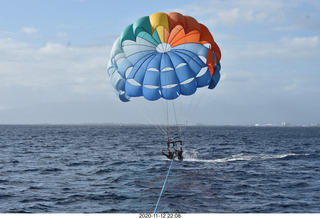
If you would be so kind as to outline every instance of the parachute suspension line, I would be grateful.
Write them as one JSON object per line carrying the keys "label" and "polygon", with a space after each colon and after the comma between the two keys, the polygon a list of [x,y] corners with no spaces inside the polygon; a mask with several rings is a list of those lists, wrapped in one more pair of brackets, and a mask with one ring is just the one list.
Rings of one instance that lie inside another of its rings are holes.
{"label": "parachute suspension line", "polygon": [[183,100],[185,97],[181,96],[180,99],[176,101],[176,107],[177,113],[176,111],[178,122],[178,131],[179,137],[181,137],[183,133],[183,127],[187,125],[186,118],[186,113],[187,109],[186,105]]}
{"label": "parachute suspension line", "polygon": [[191,101],[189,103],[187,109],[188,107],[188,111],[186,113],[186,119],[187,125],[189,121],[188,118],[189,120],[190,110],[191,108],[196,95],[195,94],[191,96]]}
{"label": "parachute suspension line", "polygon": [[[165,136],[166,136],[166,130],[163,126],[163,124],[162,124],[157,116],[153,116],[152,118],[156,121],[156,126],[157,124],[158,129],[160,129],[162,134]],[[148,107],[150,112],[154,112],[154,108],[152,108],[149,104],[145,105]],[[151,118],[150,120],[152,121]]]}
{"label": "parachute suspension line", "polygon": [[180,115],[180,119],[179,132],[179,136],[182,136],[183,132],[182,133],[183,129],[183,125],[184,126],[186,125],[184,120],[186,119],[185,113],[184,112],[185,110],[183,105],[185,104],[183,102],[181,97],[179,101],[178,115]]}
{"label": "parachute suspension line", "polygon": [[190,115],[191,118],[199,107],[200,101],[201,103],[203,99],[207,93],[207,92],[209,89],[204,87],[202,92],[200,92],[200,96],[198,100],[196,102],[195,106],[191,112]]}
{"label": "parachute suspension line", "polygon": [[[197,95],[192,95],[191,101],[189,103],[188,110],[186,114],[186,119],[187,123],[186,121],[187,125],[189,121],[192,117],[199,107],[199,105],[203,99],[204,97],[207,93],[208,89],[205,87],[203,87],[201,92],[197,92],[200,93],[200,96],[197,101],[196,99],[198,99],[194,97]],[[186,128],[185,126],[184,128]]]}
{"label": "parachute suspension line", "polygon": [[146,119],[150,122],[151,122],[154,127],[162,134],[165,136],[166,136],[166,133],[164,129],[162,129],[160,125],[158,125],[151,120],[145,113],[143,113],[141,109],[137,108],[141,115],[145,117],[145,119]]}
{"label": "parachute suspension line", "polygon": [[186,121],[183,121],[184,127],[181,124],[180,129],[180,135],[179,133],[180,137],[184,131],[189,124],[190,119],[191,117],[190,113],[196,94],[187,97],[189,98],[188,100],[190,101],[183,101],[180,99],[181,102],[180,107],[180,113],[181,117]]}
{"label": "parachute suspension line", "polygon": [[152,112],[155,110],[148,104],[144,104],[142,109],[141,104],[134,104],[135,107],[138,112],[148,121],[164,136],[166,136],[166,132],[165,128],[163,128],[162,124],[160,124],[159,120],[160,119],[155,116],[151,117],[152,113],[147,113],[149,112],[147,111]]}
{"label": "parachute suspension line", "polygon": [[178,122],[176,110],[175,104],[173,99],[172,102],[173,109],[175,120],[177,126],[179,138],[181,135],[180,130],[180,126]]}
{"label": "parachute suspension line", "polygon": [[162,99],[159,101],[161,102],[163,115],[162,116],[162,125],[164,132],[165,137],[168,138],[169,138],[168,122],[168,111],[166,105],[167,105],[166,101],[168,100]]}
{"label": "parachute suspension line", "polygon": [[[167,129],[166,125],[164,125],[163,121],[163,117],[166,117],[166,111],[165,107],[166,108],[164,103],[164,99],[161,98],[157,103],[161,103],[162,111],[160,111],[164,114],[161,114],[160,119],[161,121],[158,120],[159,128],[161,129],[164,136],[167,137],[168,133],[167,135]],[[150,111],[154,111],[154,109],[150,109]]]}
{"label": "parachute suspension line", "polygon": [[164,183],[162,187],[162,189],[157,202],[156,206],[154,210],[154,215],[156,212],[161,199],[163,193],[166,185],[166,183],[168,179],[168,177],[170,173],[174,158],[171,160],[171,161],[168,172],[167,173]]}
{"label": "parachute suspension line", "polygon": [[170,134],[170,130],[169,117],[169,113],[168,100],[166,100],[166,113],[167,127],[167,138],[169,142]]}

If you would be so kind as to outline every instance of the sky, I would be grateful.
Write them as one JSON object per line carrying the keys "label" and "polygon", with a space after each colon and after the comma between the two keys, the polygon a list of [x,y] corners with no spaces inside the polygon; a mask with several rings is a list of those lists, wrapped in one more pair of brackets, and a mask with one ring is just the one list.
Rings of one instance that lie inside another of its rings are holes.
{"label": "sky", "polygon": [[[232,125],[263,124],[280,124],[284,122],[300,125],[307,124],[320,124],[320,0],[268,0],[264,1],[250,0],[180,0],[144,1],[72,0],[0,0],[0,124],[33,124],[132,123],[165,123],[166,115],[158,104],[139,98],[133,99],[128,103],[121,102],[115,94],[109,80],[106,69],[112,45],[123,29],[140,17],[159,12],[168,12],[173,11],[194,17],[209,28],[222,53],[221,66],[221,80],[214,90],[198,90],[194,98],[182,98],[180,107],[192,112],[180,120],[190,124]],[[185,113],[175,112],[180,115]]]}

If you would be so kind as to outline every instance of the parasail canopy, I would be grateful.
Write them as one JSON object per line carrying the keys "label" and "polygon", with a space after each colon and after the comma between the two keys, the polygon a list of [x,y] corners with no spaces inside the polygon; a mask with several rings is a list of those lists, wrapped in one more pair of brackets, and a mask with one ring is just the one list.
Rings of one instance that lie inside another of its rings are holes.
{"label": "parasail canopy", "polygon": [[121,100],[126,102],[132,97],[137,97],[142,96],[146,99],[152,101],[162,98],[170,100],[176,99],[181,95],[191,95],[195,93],[198,88],[207,86],[209,89],[213,89],[219,81],[220,77],[220,66],[221,52],[218,46],[215,42],[207,27],[202,24],[197,22],[194,18],[174,12],[166,13],[159,12],[151,15],[140,18],[124,29],[121,35],[115,42],[112,48],[107,70],[116,93]]}

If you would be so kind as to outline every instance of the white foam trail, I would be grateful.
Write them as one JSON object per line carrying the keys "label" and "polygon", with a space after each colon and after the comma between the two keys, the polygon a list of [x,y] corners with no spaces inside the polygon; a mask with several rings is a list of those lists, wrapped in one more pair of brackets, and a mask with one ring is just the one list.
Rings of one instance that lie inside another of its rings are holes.
{"label": "white foam trail", "polygon": [[[268,154],[249,155],[245,155],[241,153],[242,154],[233,155],[230,157],[223,158],[217,159],[212,159],[208,160],[195,158],[189,157],[183,159],[183,161],[194,162],[205,162],[209,163],[214,162],[218,163],[223,162],[229,162],[242,160],[246,161],[257,160],[276,159],[280,159],[284,158],[288,156],[295,156],[302,155],[300,154],[291,153],[285,154],[276,155]],[[302,154],[304,155],[306,156],[310,154]]]}

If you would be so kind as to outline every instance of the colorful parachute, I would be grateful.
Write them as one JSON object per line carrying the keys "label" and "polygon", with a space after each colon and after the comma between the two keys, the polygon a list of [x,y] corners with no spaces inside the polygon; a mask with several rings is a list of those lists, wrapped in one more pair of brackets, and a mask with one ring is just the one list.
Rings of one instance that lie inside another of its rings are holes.
{"label": "colorful parachute", "polygon": [[208,86],[209,89],[213,89],[217,84],[220,78],[220,65],[221,53],[219,47],[215,42],[207,27],[199,23],[192,17],[173,12],[167,14],[159,12],[148,16],[142,17],[124,29],[121,35],[115,42],[112,49],[108,65],[107,70],[116,93],[122,101],[129,101],[130,97],[144,96],[148,100],[152,101],[161,98],[172,100],[182,95],[191,95],[195,93],[198,87]]}

